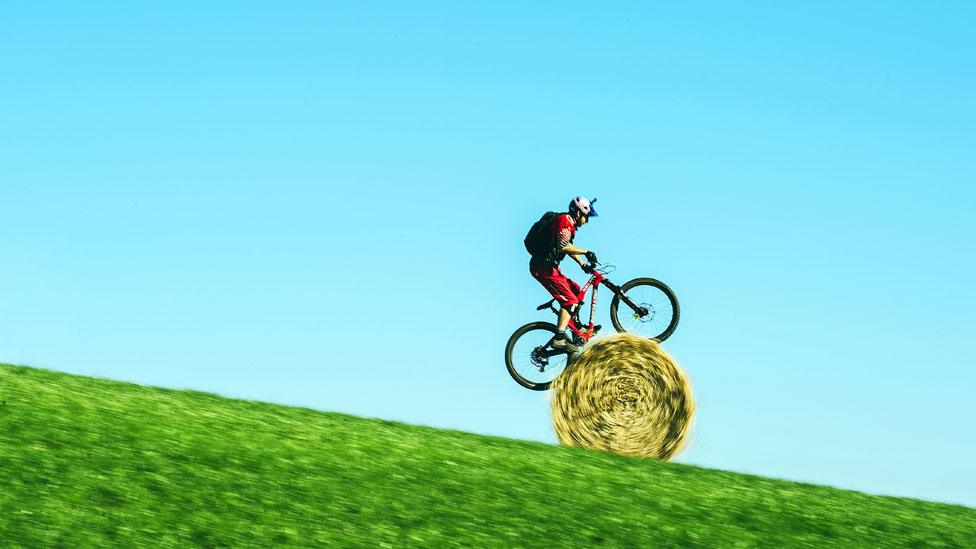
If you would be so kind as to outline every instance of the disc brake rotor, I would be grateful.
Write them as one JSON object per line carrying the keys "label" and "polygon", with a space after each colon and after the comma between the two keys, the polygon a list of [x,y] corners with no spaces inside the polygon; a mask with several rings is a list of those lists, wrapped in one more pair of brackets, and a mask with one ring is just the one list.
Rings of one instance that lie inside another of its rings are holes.
{"label": "disc brake rotor", "polygon": [[[650,304],[646,303],[641,303],[638,311],[634,311],[634,318],[639,321],[643,323],[651,322],[655,316],[655,312],[653,308]],[[639,314],[644,311],[644,314]]]}

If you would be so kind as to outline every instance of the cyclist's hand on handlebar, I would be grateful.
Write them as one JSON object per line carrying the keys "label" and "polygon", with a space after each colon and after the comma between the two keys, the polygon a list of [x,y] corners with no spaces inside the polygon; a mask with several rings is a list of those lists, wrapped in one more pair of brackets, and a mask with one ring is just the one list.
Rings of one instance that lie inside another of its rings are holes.
{"label": "cyclist's hand on handlebar", "polygon": [[585,274],[592,274],[594,270],[593,266],[586,264],[581,264],[581,267]]}
{"label": "cyclist's hand on handlebar", "polygon": [[598,263],[598,261],[595,252],[591,251],[586,251],[585,256],[592,266],[593,265]]}

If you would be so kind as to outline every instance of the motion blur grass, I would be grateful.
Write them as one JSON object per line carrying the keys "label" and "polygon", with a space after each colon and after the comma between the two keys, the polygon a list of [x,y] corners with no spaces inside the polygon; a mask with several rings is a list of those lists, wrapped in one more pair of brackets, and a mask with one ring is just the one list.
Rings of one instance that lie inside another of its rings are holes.
{"label": "motion blur grass", "polygon": [[976,509],[873,495],[570,448],[475,435],[220,397],[197,392],[167,390],[0,364],[0,545],[25,547],[295,545],[473,545],[562,547],[601,544],[612,546],[891,546],[976,546]]}

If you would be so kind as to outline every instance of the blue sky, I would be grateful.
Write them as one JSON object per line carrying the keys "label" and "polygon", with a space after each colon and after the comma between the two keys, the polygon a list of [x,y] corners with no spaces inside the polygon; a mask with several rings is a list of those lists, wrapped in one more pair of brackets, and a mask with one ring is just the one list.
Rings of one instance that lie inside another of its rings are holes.
{"label": "blue sky", "polygon": [[[785,6],[779,3],[592,6],[559,3],[268,4],[171,2],[162,7],[20,3],[0,7],[0,322],[0,361],[554,443],[545,396],[518,387],[505,373],[502,348],[515,327],[544,316],[533,309],[548,297],[529,275],[521,240],[532,221],[578,194],[598,197],[601,216],[581,231],[576,242],[618,266],[614,281],[651,275],[669,282],[682,302],[683,320],[666,347],[690,374],[699,406],[693,442],[680,462],[976,506],[975,353],[973,349],[976,112],[973,8],[963,3]],[[606,295],[600,314],[609,326]]]}

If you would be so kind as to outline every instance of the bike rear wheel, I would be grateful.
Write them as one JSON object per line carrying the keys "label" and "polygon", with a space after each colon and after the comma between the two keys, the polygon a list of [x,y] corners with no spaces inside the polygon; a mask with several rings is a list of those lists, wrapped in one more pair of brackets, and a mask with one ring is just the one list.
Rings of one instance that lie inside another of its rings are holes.
{"label": "bike rear wheel", "polygon": [[[617,332],[628,332],[662,342],[674,333],[680,317],[680,306],[674,293],[664,282],[651,278],[638,278],[627,282],[620,287],[620,294],[615,295],[611,303],[611,320]],[[621,298],[621,294],[626,295],[626,300]]]}
{"label": "bike rear wheel", "polygon": [[508,371],[515,381],[526,388],[539,391],[547,390],[554,379],[564,370],[570,355],[565,351],[555,351],[547,347],[557,332],[556,326],[551,323],[539,321],[527,324],[514,331],[506,346],[505,360]]}

